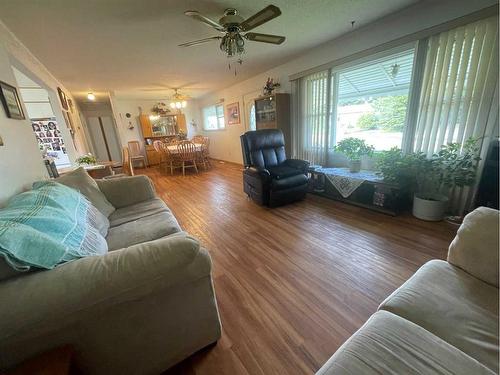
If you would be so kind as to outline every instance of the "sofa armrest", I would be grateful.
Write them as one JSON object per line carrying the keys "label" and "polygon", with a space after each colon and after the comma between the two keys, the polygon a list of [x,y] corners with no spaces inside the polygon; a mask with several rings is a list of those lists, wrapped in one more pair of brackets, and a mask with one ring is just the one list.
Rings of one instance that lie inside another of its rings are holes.
{"label": "sofa armrest", "polygon": [[110,252],[106,255],[89,257],[70,262],[51,270],[38,272],[0,283],[0,295],[3,301],[7,301],[0,310],[0,330],[4,339],[27,332],[34,327],[44,326],[48,330],[66,326],[118,304],[130,301],[139,301],[145,297],[180,284],[184,285],[211,276],[211,261],[207,251],[200,248],[198,241],[182,233],[176,235]]}
{"label": "sofa armrest", "polygon": [[309,168],[310,163],[307,161],[299,159],[286,159],[284,162],[284,164],[290,167],[298,169],[306,173],[308,168]]}
{"label": "sofa armrest", "polygon": [[126,207],[140,202],[155,198],[156,194],[153,183],[149,177],[145,176],[127,176],[110,179],[100,179],[96,181],[100,189],[110,203],[116,208]]}
{"label": "sofa armrest", "polygon": [[457,235],[449,246],[448,257],[448,262],[462,269],[473,276],[497,287],[499,286],[499,211],[490,208],[480,207],[465,216],[462,224],[458,230]]}

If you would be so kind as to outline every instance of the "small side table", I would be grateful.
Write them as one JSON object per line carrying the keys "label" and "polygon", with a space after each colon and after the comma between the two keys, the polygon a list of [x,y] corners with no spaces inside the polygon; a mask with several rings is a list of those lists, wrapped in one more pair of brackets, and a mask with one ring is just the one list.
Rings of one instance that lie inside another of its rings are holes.
{"label": "small side table", "polygon": [[308,173],[309,180],[309,184],[308,191],[312,193],[320,193],[324,192],[325,186],[325,177],[323,173],[317,172],[322,169],[322,165],[310,165],[307,171]]}

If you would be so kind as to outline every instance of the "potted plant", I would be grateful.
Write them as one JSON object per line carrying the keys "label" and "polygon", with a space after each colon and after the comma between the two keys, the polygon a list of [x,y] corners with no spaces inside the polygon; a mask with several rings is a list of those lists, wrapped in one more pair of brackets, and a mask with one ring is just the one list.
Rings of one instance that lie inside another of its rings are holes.
{"label": "potted plant", "polygon": [[80,157],[76,159],[76,163],[79,165],[93,165],[97,163],[97,160],[95,156],[94,156],[90,153],[87,154]]}
{"label": "potted plant", "polygon": [[395,148],[385,152],[380,155],[377,163],[379,174],[383,176],[385,181],[399,184],[402,190],[406,192],[409,196],[413,196],[413,215],[418,218],[430,221],[438,221],[442,220],[448,205],[448,197],[451,191],[459,187],[470,186],[474,183],[479,161],[477,139],[468,139],[462,147],[460,143],[452,143],[442,146],[441,150],[430,158],[422,153],[411,153],[403,154],[400,149]]}
{"label": "potted plant", "polygon": [[366,155],[367,156],[372,156],[375,147],[366,144],[364,140],[357,138],[352,137],[341,140],[334,148],[334,150],[343,154],[349,159],[350,172],[359,172],[361,168],[361,158]]}

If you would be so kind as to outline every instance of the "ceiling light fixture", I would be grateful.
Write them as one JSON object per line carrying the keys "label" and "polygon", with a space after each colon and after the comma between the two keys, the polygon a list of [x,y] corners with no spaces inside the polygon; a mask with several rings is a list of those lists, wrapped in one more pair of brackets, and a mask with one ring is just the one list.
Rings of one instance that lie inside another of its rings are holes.
{"label": "ceiling light fixture", "polygon": [[185,96],[178,93],[178,89],[175,89],[175,92],[171,99],[171,101],[170,105],[172,109],[177,109],[179,110],[186,107],[187,105],[186,97]]}
{"label": "ceiling light fixture", "polygon": [[87,95],[88,100],[93,101],[95,101],[96,97],[92,92],[89,92]]}

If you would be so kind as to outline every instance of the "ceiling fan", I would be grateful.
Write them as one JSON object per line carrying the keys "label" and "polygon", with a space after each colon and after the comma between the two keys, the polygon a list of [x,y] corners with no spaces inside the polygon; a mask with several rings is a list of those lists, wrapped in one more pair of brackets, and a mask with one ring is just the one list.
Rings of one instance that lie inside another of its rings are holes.
{"label": "ceiling fan", "polygon": [[221,40],[220,45],[220,49],[229,57],[240,55],[244,52],[245,39],[252,41],[268,43],[279,45],[285,41],[285,37],[276,35],[248,32],[256,27],[261,25],[281,15],[280,9],[274,5],[270,5],[245,20],[245,19],[239,15],[237,10],[233,8],[229,8],[224,11],[224,16],[217,22],[199,13],[198,11],[189,10],[183,13],[196,20],[204,23],[223,34],[223,36],[215,36],[202,39],[181,44],[178,46],[187,47],[201,44],[216,40]]}

